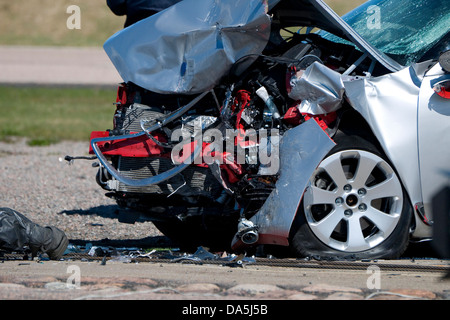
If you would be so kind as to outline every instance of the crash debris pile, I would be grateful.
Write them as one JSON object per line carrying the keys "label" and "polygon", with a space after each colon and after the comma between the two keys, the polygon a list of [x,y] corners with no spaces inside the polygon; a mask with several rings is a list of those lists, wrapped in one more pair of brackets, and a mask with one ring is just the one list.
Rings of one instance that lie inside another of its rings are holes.
{"label": "crash debris pile", "polygon": [[[154,220],[155,226],[172,239],[197,243],[196,239],[214,238],[211,242],[232,243],[232,248],[265,243],[288,245],[289,234],[303,192],[312,173],[323,158],[334,146],[333,140],[344,108],[345,78],[366,76],[368,71],[381,73],[385,66],[374,69],[366,53],[355,52],[354,47],[329,41],[314,33],[299,34],[288,30],[289,17],[284,17],[285,2],[280,1],[198,1],[186,0],[115,34],[105,42],[104,49],[125,81],[118,88],[113,130],[92,132],[90,153],[96,156],[100,163],[96,182],[120,205],[139,212]],[[314,12],[316,26],[327,26],[327,12],[307,6],[303,10]],[[162,25],[161,20],[182,22]],[[280,35],[287,31],[287,39]],[[164,55],[159,54],[166,47]]]}
{"label": "crash debris pile", "polygon": [[[184,238],[191,226],[178,230],[178,223],[201,219],[206,215],[225,232],[224,239],[229,242],[237,225],[236,239],[250,246],[260,240],[259,233],[271,233],[270,225],[275,225],[273,218],[261,217],[266,223],[257,227],[250,219],[258,213],[269,197],[279,194],[282,185],[299,192],[305,188],[309,175],[292,175],[292,170],[307,172],[308,167],[314,168],[334,145],[330,138],[337,130],[337,113],[343,106],[344,86],[340,73],[325,66],[346,55],[345,48],[338,47],[332,57],[324,60],[320,57],[330,57],[326,44],[305,45],[303,37],[294,36],[287,48],[274,48],[272,52],[263,52],[268,43],[279,41],[270,32],[270,19],[267,13],[268,8],[258,1],[213,3],[205,0],[205,7],[215,8],[186,15],[189,1],[182,2],[111,37],[105,44],[105,49],[125,80],[118,90],[113,130],[92,133],[90,153],[96,156],[100,163],[97,181],[119,205],[136,210],[155,220],[155,225],[167,236]],[[289,198],[295,198],[279,216],[285,221],[276,243],[284,245],[289,226],[295,215],[300,195],[288,193]],[[158,61],[161,57],[151,50],[164,46],[175,33],[180,44],[179,34],[185,35],[190,45],[169,53],[165,62]],[[179,26],[171,26],[174,30],[157,30],[160,16],[183,17],[192,25],[191,34],[180,33]],[[208,56],[197,52],[195,45],[213,49]],[[297,160],[296,150],[312,150]],[[268,204],[280,210],[280,198]],[[227,16],[229,7],[242,15]],[[163,72],[153,70],[162,63],[166,66]],[[133,43],[123,47],[123,39],[133,39]],[[180,52],[187,58],[179,68]],[[181,131],[182,142],[173,137]],[[206,38],[198,43],[198,33]],[[219,59],[225,51],[228,59]],[[156,33],[151,36],[144,29]],[[219,38],[221,46],[216,47]]]}
{"label": "crash debris pile", "polygon": [[235,267],[242,267],[248,264],[255,263],[255,257],[248,257],[244,254],[238,255],[231,253],[224,252],[212,253],[208,248],[200,246],[195,252],[191,253],[182,252],[177,248],[168,248],[146,249],[134,247],[118,247],[98,246],[88,243],[85,246],[70,244],[69,245],[63,256],[63,260],[80,259],[84,260],[97,259],[101,259],[104,265],[107,261],[127,263],[164,261],[171,263],[213,263],[220,264],[224,266]]}

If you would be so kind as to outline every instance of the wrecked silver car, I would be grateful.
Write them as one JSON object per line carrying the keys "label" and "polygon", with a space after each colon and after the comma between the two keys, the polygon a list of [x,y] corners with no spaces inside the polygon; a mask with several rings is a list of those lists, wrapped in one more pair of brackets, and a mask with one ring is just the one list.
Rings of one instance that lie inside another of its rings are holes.
{"label": "wrecked silver car", "polygon": [[406,1],[380,0],[370,1],[341,18],[321,0],[184,0],[113,35],[103,47],[125,82],[118,89],[113,129],[92,132],[90,152],[99,160],[98,183],[120,205],[130,209],[130,220],[137,213],[151,219],[163,233],[185,245],[230,246],[235,250],[248,250],[259,245],[287,246],[298,256],[374,258],[395,258],[403,253],[411,239],[423,239],[431,236],[432,213],[429,205],[435,193],[449,182],[450,151],[446,146],[450,127],[449,68],[440,54],[449,49],[450,7],[449,1]]}

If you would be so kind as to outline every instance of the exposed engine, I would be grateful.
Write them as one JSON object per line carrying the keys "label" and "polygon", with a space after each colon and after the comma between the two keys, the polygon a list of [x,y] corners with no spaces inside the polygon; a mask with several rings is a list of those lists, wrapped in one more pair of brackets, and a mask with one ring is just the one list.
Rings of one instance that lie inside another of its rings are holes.
{"label": "exposed engine", "polygon": [[[150,156],[132,154],[126,155],[110,155],[111,162],[122,175],[131,179],[142,179],[158,175],[174,167],[170,152],[174,145],[170,141],[171,133],[180,128],[194,133],[196,121],[205,127],[221,130],[229,129],[243,133],[253,130],[258,134],[262,130],[276,129],[281,137],[285,131],[312,118],[331,136],[334,132],[339,117],[335,111],[319,116],[300,112],[298,106],[300,101],[290,98],[291,79],[316,62],[341,72],[349,68],[356,58],[352,56],[355,51],[344,45],[332,44],[314,34],[306,35],[294,34],[284,47],[284,52],[280,52],[280,46],[273,50],[268,46],[267,51],[249,66],[245,57],[236,63],[225,81],[180,118],[152,133],[152,137],[156,142],[157,152]],[[217,209],[227,217],[232,216],[236,219],[249,218],[260,208],[274,188],[278,174],[265,172],[259,159],[250,159],[252,153],[247,150],[244,163],[222,164],[218,167],[201,163],[192,165],[182,172],[158,184],[139,186],[128,185],[115,179],[102,166],[97,176],[98,183],[106,190],[110,191],[107,195],[117,200],[120,205],[138,210],[157,220],[176,217],[184,221],[191,215],[208,214]],[[113,129],[108,132],[110,136],[130,134],[142,131],[147,124],[156,123],[190,101],[193,97],[182,95],[159,95],[129,83],[119,86]],[[237,147],[239,137],[233,137],[233,144]],[[109,145],[105,144],[102,150],[107,153]]]}
{"label": "exposed engine", "polygon": [[[297,256],[317,255],[340,256],[357,252],[363,257],[394,257],[403,253],[412,229],[407,192],[412,190],[419,201],[422,188],[416,188],[417,177],[403,186],[389,160],[396,158],[402,164],[396,168],[407,182],[403,152],[409,150],[413,159],[417,154],[417,132],[402,136],[394,146],[407,142],[403,149],[392,152],[387,144],[388,137],[397,135],[390,121],[390,111],[398,118],[407,112],[411,121],[417,121],[416,104],[420,79],[429,65],[424,63],[408,69],[393,57],[373,44],[373,35],[384,37],[383,30],[375,32],[364,3],[342,19],[322,0],[185,0],[114,34],[102,46],[124,81],[118,88],[113,129],[91,132],[90,153],[99,161],[97,182],[124,210],[127,222],[134,222],[137,213],[150,219],[162,233],[184,245],[231,246],[232,250],[245,250],[261,245],[290,247]],[[386,196],[372,182],[382,189],[386,184],[391,189]],[[434,86],[434,91],[445,98],[444,89]],[[419,168],[421,160],[407,168]]]}
{"label": "exposed engine", "polygon": [[[248,220],[258,212],[276,187],[279,176],[277,148],[284,133],[312,118],[331,138],[335,134],[345,102],[341,75],[362,76],[386,72],[383,66],[374,64],[362,53],[349,44],[333,42],[311,32],[302,33],[293,31],[296,25],[282,3],[271,15],[270,35],[263,53],[245,55],[237,60],[214,88],[200,94],[163,94],[148,90],[129,81],[121,85],[118,90],[113,128],[107,132],[93,132],[91,139],[97,149],[90,152],[103,157],[97,176],[97,181],[119,205],[136,210],[150,218],[166,234],[186,233],[184,226],[176,227],[178,222],[185,223],[192,219],[200,219],[194,225],[208,231],[211,223],[220,229],[231,229],[230,234],[235,234],[237,228],[244,242],[253,243],[257,238],[257,230]],[[324,74],[325,83],[321,89],[308,83],[309,76]],[[181,65],[181,74],[188,72],[191,67],[188,60]]]}

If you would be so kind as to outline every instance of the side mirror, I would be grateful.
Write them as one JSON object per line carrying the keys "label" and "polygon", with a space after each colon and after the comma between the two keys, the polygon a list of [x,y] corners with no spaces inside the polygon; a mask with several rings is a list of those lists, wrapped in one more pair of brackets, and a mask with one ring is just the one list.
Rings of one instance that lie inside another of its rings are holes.
{"label": "side mirror", "polygon": [[447,50],[441,54],[439,58],[439,62],[441,66],[446,72],[450,72],[450,50]]}

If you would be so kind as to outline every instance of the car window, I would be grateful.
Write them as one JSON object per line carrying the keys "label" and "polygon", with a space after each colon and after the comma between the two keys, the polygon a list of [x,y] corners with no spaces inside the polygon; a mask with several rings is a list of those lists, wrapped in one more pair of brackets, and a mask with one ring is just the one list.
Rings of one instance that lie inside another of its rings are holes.
{"label": "car window", "polygon": [[[372,45],[404,66],[416,62],[442,38],[450,31],[450,1],[446,0],[373,0],[366,3],[343,16],[344,20],[364,38]],[[322,35],[329,40],[342,42],[344,41],[328,33],[322,32]]]}

